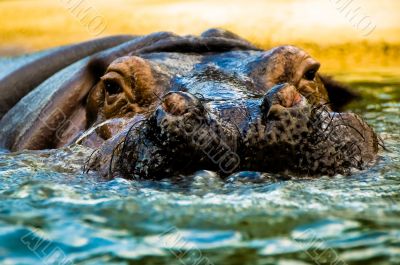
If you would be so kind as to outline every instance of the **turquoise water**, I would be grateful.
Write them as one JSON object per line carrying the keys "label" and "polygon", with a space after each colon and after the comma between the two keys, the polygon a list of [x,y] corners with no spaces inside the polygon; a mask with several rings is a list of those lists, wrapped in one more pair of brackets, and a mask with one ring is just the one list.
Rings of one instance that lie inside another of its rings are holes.
{"label": "turquoise water", "polygon": [[233,175],[228,182],[221,182],[213,172],[203,171],[190,176],[184,176],[179,183],[168,182],[132,181],[117,179],[106,181],[99,179],[96,173],[82,174],[82,166],[90,154],[91,150],[76,146],[59,150],[0,154],[0,264],[302,264],[400,264],[400,79],[394,75],[376,72],[338,76],[362,94],[364,98],[348,106],[351,110],[361,114],[379,133],[386,145],[387,150],[381,150],[377,164],[368,170],[356,172],[350,177],[340,176],[298,180],[294,179],[284,180],[278,175],[244,172],[242,180]]}

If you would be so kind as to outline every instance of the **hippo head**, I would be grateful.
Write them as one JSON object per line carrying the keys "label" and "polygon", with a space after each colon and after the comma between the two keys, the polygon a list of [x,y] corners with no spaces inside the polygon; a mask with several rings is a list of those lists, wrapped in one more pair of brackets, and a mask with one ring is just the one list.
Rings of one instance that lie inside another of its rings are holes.
{"label": "hippo head", "polygon": [[[208,49],[204,48],[189,49],[175,46],[141,53],[133,53],[116,59],[108,64],[97,85],[92,89],[87,102],[87,114],[92,133],[80,139],[80,143],[95,146],[97,150],[89,162],[89,168],[108,174],[132,178],[150,178],[159,179],[178,174],[186,174],[203,169],[214,170],[226,175],[242,170],[270,172],[286,172],[299,175],[321,175],[348,174],[352,168],[361,169],[374,161],[378,148],[377,135],[361,118],[355,114],[336,112],[347,99],[342,97],[352,96],[336,83],[318,74],[320,64],[303,50],[292,46],[281,46],[268,51],[258,50],[249,44],[249,48]],[[189,37],[189,46],[201,40],[194,37]]]}

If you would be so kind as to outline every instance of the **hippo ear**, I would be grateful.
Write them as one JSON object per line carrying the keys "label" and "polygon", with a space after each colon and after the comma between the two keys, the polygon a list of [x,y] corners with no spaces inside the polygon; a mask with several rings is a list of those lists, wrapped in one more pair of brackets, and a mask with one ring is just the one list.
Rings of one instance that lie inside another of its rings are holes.
{"label": "hippo ear", "polygon": [[335,80],[330,76],[326,75],[321,75],[320,73],[319,77],[324,85],[327,91],[329,99],[331,103],[331,106],[334,111],[338,111],[340,110],[346,105],[352,101],[360,97],[357,93],[353,92],[349,87]]}
{"label": "hippo ear", "polygon": [[212,28],[205,31],[201,34],[201,37],[207,38],[214,37],[221,37],[229,39],[245,40],[243,38],[236,34],[230,31],[218,28]]}
{"label": "hippo ear", "polygon": [[223,38],[240,41],[247,44],[252,46],[253,44],[249,41],[230,31],[218,28],[212,28],[203,32],[200,36],[203,38]]}

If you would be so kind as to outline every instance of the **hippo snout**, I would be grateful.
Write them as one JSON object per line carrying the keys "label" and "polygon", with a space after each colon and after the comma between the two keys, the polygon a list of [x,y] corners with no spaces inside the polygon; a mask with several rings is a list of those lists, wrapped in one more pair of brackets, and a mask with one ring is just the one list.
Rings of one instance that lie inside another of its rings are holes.
{"label": "hippo snout", "polygon": [[333,112],[328,105],[322,102],[312,105],[305,97],[300,94],[295,86],[287,83],[274,86],[265,94],[260,107],[262,118],[252,123],[245,137],[245,148],[243,153],[246,169],[277,172],[288,171],[307,174],[321,174],[334,175],[339,173],[344,174],[349,174],[351,168],[361,169],[375,160],[378,149],[378,141],[377,136],[371,127],[356,114]]}
{"label": "hippo snout", "polygon": [[[378,148],[377,136],[371,128],[356,114],[332,112],[326,104],[311,105],[305,97],[301,95],[293,85],[285,83],[274,86],[258,102],[258,111],[254,110],[250,118],[242,119],[240,124],[232,120],[228,122],[215,114],[214,105],[210,105],[188,92],[170,92],[164,95],[155,111],[136,129],[130,130],[125,136],[124,144],[115,152],[114,169],[124,176],[130,175],[142,178],[163,178],[167,172],[178,172],[187,173],[204,168],[217,171],[225,175],[241,170],[276,172],[290,172],[307,175],[322,175],[349,174],[352,168],[362,168],[374,161]],[[229,111],[244,111],[244,107],[237,103],[236,108],[230,107]],[[224,116],[235,116],[229,113]]]}

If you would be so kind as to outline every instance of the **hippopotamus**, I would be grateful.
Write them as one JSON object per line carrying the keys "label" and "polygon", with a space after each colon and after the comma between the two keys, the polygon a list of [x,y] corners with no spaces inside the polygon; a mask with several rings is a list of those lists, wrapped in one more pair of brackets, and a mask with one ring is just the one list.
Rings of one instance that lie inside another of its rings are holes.
{"label": "hippopotamus", "polygon": [[253,171],[313,176],[349,174],[355,169],[363,169],[375,162],[378,150],[378,137],[371,127],[357,114],[341,112],[342,107],[356,96],[345,86],[319,73],[320,63],[300,48],[289,45],[263,50],[235,34],[221,29],[210,29],[198,36],[180,36],[166,31],[143,36],[115,36],[51,50],[0,77],[0,132],[0,147],[13,151],[58,148],[74,144],[84,145],[94,150],[84,169],[93,170],[104,176],[134,179],[161,179],[176,175],[190,174],[199,170],[214,170],[224,177],[238,171]]}

